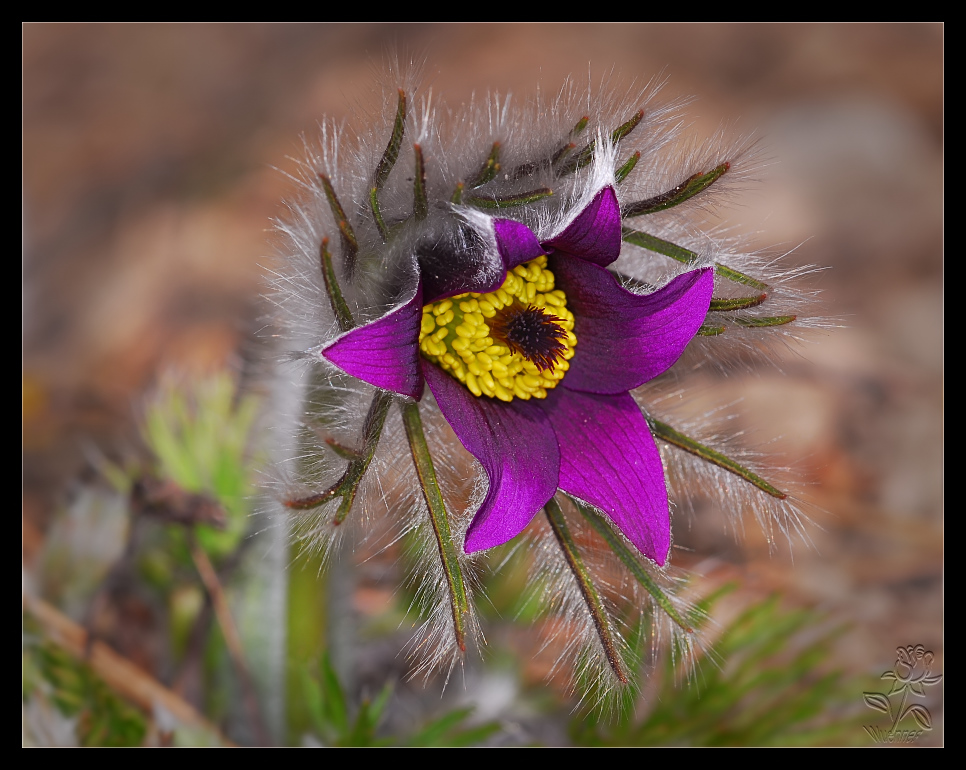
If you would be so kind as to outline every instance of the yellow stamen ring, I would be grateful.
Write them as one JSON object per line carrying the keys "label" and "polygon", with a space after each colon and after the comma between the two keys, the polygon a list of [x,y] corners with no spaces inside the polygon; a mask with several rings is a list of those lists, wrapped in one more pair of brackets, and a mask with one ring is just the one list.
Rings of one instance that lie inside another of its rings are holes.
{"label": "yellow stamen ring", "polygon": [[[563,291],[554,288],[554,275],[547,267],[547,256],[541,256],[509,271],[503,284],[495,291],[487,294],[469,293],[441,300],[423,307],[419,343],[421,353],[463,384],[476,396],[494,397],[508,402],[515,398],[546,398],[548,390],[553,388],[564,378],[577,341],[573,331],[575,319],[566,306],[566,296]],[[542,320],[563,330],[552,356],[552,366],[541,368],[538,364],[496,337],[488,319],[499,319],[503,310],[522,306],[547,317]]]}

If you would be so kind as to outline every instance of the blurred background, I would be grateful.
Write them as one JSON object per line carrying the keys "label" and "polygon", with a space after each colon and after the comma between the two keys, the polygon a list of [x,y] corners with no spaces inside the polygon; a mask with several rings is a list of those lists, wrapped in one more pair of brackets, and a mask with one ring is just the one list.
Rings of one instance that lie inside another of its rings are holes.
{"label": "blurred background", "polygon": [[[774,554],[751,528],[737,545],[713,512],[675,533],[677,565],[699,569],[709,588],[737,579],[736,608],[779,591],[788,606],[815,608],[850,625],[835,643],[835,666],[874,679],[894,665],[897,646],[920,644],[934,652],[933,674],[943,671],[942,398],[943,346],[943,26],[939,24],[667,24],[389,24],[233,25],[27,24],[23,26],[23,470],[22,543],[26,591],[43,593],[76,621],[84,619],[43,576],[57,522],[98,475],[98,456],[121,465],[137,454],[146,400],[169,371],[186,378],[231,370],[241,383],[265,365],[254,336],[262,323],[263,267],[272,261],[271,222],[295,191],[291,182],[302,134],[313,140],[323,115],[350,122],[358,103],[369,101],[387,50],[426,57],[424,82],[454,105],[488,90],[530,96],[538,83],[553,92],[566,77],[607,79],[617,88],[666,76],[665,97],[697,96],[688,113],[704,136],[723,124],[761,137],[769,163],[758,186],[721,214],[775,255],[794,249],[790,263],[829,266],[818,280],[824,309],[841,327],[818,335],[781,367],[710,383],[716,402],[741,401],[742,426],[795,463],[813,503],[813,545]],[[106,620],[104,634],[121,652],[164,680],[151,646],[160,632],[149,607],[142,612],[143,633],[122,635]],[[941,686],[926,698],[934,726],[918,743],[942,743]],[[559,739],[532,733],[520,741]]]}

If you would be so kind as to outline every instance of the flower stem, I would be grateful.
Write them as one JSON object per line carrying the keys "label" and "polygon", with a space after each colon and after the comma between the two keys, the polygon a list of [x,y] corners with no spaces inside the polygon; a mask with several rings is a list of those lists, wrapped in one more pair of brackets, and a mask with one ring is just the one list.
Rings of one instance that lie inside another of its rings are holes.
{"label": "flower stem", "polygon": [[[622,231],[623,240],[671,258],[685,264],[692,264],[697,261],[698,257],[697,253],[650,234],[624,227]],[[760,291],[767,289],[768,285],[729,267],[715,263],[715,274],[741,284],[747,285]]]}
{"label": "flower stem", "polygon": [[336,497],[341,497],[342,499],[333,521],[340,525],[345,519],[354,500],[358,487],[370,464],[375,453],[392,399],[391,394],[378,390],[371,403],[363,428],[363,449],[358,458],[350,461],[343,475],[336,484],[324,491],[304,498],[286,500],[283,505],[294,510],[311,510]]}
{"label": "flower stem", "polygon": [[622,213],[622,218],[629,218],[659,212],[678,205],[697,195],[706,189],[730,169],[730,163],[726,162],[717,166],[707,173],[693,175],[680,184],[668,191],[653,197],[629,205]]}
{"label": "flower stem", "polygon": [[323,238],[320,247],[320,256],[321,268],[325,285],[335,317],[341,331],[346,332],[355,325],[350,311],[341,292],[328,247],[328,238]]}
{"label": "flower stem", "polygon": [[461,651],[465,651],[466,624],[469,611],[469,604],[456,547],[451,534],[448,517],[436,477],[430,452],[423,429],[418,404],[414,402],[402,404],[402,417],[417,473],[428,508],[450,594],[456,641]]}
{"label": "flower stem", "polygon": [[786,499],[787,495],[745,467],[723,454],[689,437],[663,422],[649,417],[647,419],[653,434],[657,437],[706,461],[718,466],[736,475],[777,499]]}
{"label": "flower stem", "polygon": [[551,497],[544,508],[544,512],[582,594],[593,621],[609,664],[617,678],[625,685],[628,681],[627,676],[622,667],[612,629],[601,599],[593,583],[590,575],[580,556],[563,514],[555,499]]}
{"label": "flower stem", "polygon": [[641,564],[638,559],[595,509],[571,498],[572,501],[583,516],[604,539],[608,545],[627,567],[635,578],[652,596],[656,602],[668,615],[672,620],[688,633],[692,633],[693,629],[681,615],[658,585]]}

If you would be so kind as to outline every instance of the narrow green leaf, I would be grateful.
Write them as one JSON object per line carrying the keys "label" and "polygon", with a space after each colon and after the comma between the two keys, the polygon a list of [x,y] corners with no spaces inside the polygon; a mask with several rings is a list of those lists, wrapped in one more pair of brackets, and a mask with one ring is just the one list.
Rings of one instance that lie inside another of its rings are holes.
{"label": "narrow green leaf", "polygon": [[572,142],[568,142],[560,147],[551,158],[550,165],[551,163],[551,168],[555,169],[559,167],[567,156],[576,148],[576,144]]}
{"label": "narrow green leaf", "polygon": [[334,268],[330,252],[328,250],[328,238],[323,238],[320,247],[320,257],[321,269],[325,285],[336,320],[341,331],[345,332],[353,328],[354,324],[351,312],[342,294]]}
{"label": "narrow green leaf", "polygon": [[428,214],[428,201],[426,187],[425,165],[422,151],[419,144],[414,144],[415,162],[414,191],[414,216],[417,222],[425,219]]}
{"label": "narrow green leaf", "polygon": [[472,707],[465,707],[448,712],[435,720],[411,737],[406,744],[412,747],[425,747],[436,746],[449,730],[456,727],[472,713]]}
{"label": "narrow green leaf", "polygon": [[628,205],[621,214],[625,218],[629,218],[659,212],[678,205],[688,200],[706,189],[730,169],[730,163],[726,162],[717,166],[707,173],[694,175],[672,189],[653,197]]}
{"label": "narrow green leaf", "polygon": [[758,295],[749,297],[729,298],[712,298],[709,309],[711,311],[730,311],[741,310],[755,307],[763,303],[767,298],[767,294],[762,293]]}
{"label": "narrow green leaf", "polygon": [[363,453],[353,448],[340,443],[331,437],[324,438],[324,441],[337,455],[349,461],[354,461],[359,460],[363,457]]}
{"label": "narrow green leaf", "polygon": [[316,730],[323,739],[331,739],[329,727],[323,702],[323,698],[319,681],[307,672],[303,672],[301,680],[304,703]]}
{"label": "narrow green leaf", "polygon": [[758,290],[764,290],[769,288],[768,284],[764,283],[745,274],[719,263],[715,263],[715,271],[717,275],[730,280],[734,282],[749,286]]}
{"label": "narrow green leaf", "polygon": [[378,196],[398,158],[405,129],[406,107],[406,96],[403,90],[399,88],[397,109],[392,132],[386,148],[378,164],[374,173],[372,186],[370,190],[370,205],[374,220],[384,240],[388,240],[389,230],[382,216]]}
{"label": "narrow green leaf", "polygon": [[635,167],[641,157],[641,153],[638,151],[633,154],[630,157],[623,165],[619,167],[615,173],[615,179],[617,183],[622,183]]}
{"label": "narrow green leaf", "polygon": [[645,113],[643,109],[637,112],[634,116],[614,130],[611,134],[611,143],[616,144],[628,135],[639,125],[643,118]]}
{"label": "narrow green leaf", "polygon": [[342,501],[334,519],[335,524],[342,523],[349,511],[354,500],[358,487],[369,467],[374,456],[393,397],[385,391],[377,391],[373,398],[363,426],[363,457],[350,463],[346,473],[347,478],[344,484],[342,495]]}
{"label": "narrow green leaf", "polygon": [[294,510],[309,510],[320,506],[335,497],[342,497],[341,502],[333,520],[334,524],[341,524],[350,510],[359,486],[374,456],[389,408],[392,402],[392,395],[383,391],[377,391],[373,398],[363,426],[363,450],[360,457],[349,462],[345,472],[338,482],[326,490],[303,498],[284,500],[284,506]]}
{"label": "narrow green leaf", "polygon": [[603,538],[611,549],[627,567],[636,580],[648,591],[658,604],[676,624],[689,633],[693,633],[693,628],[680,614],[666,595],[646,570],[640,561],[622,539],[614,532],[612,528],[595,509],[572,498],[570,498],[584,517]]}
{"label": "narrow green leaf", "polygon": [[[571,159],[562,170],[561,174],[573,173],[591,163],[596,151],[596,139],[590,142]],[[644,110],[639,110],[634,116],[611,132],[610,140],[612,144],[616,144],[634,130],[644,117]]]}
{"label": "narrow green leaf", "polygon": [[376,224],[384,241],[389,239],[389,230],[381,214],[381,208],[378,199],[378,187],[372,187],[370,191],[370,207]]}
{"label": "narrow green leaf", "polygon": [[347,275],[351,276],[354,270],[355,262],[358,251],[358,243],[356,237],[346,214],[338,199],[331,181],[327,175],[319,174],[321,181],[334,218],[335,218],[340,232],[343,252],[343,258]]}
{"label": "narrow green leaf", "polygon": [[753,328],[772,327],[785,325],[795,321],[798,316],[792,315],[787,315],[783,316],[761,317],[748,317],[750,318],[741,317],[735,319],[735,323],[742,326]]}
{"label": "narrow green leaf", "polygon": [[383,187],[398,158],[405,130],[405,123],[407,108],[407,98],[403,89],[399,89],[397,107],[392,133],[386,149],[377,166],[373,179],[373,185],[377,190]]}
{"label": "narrow green leaf", "polygon": [[610,622],[600,597],[589,572],[580,556],[563,514],[554,497],[551,498],[544,507],[545,514],[580,590],[599,636],[605,655],[615,675],[622,683],[627,684],[628,679],[621,663]]}
{"label": "narrow green leaf", "polygon": [[385,710],[389,703],[393,690],[393,683],[388,681],[372,703],[370,708],[370,712],[374,727],[378,727],[380,721]]}
{"label": "narrow green leaf", "polygon": [[465,729],[461,729],[448,735],[445,743],[446,747],[454,748],[475,746],[501,730],[500,723],[493,722],[489,722],[478,726]]}
{"label": "narrow green leaf", "polygon": [[697,253],[651,234],[629,228],[625,226],[622,230],[622,237],[624,241],[663,255],[685,264],[691,264],[697,261],[698,257]]}
{"label": "narrow green leaf", "polygon": [[417,403],[410,402],[402,405],[403,420],[414,463],[428,508],[450,594],[456,641],[461,650],[465,651],[465,638],[469,609],[469,603],[459,562],[457,549],[451,534],[448,517],[437,481],[430,451],[424,433]]}
{"label": "narrow green leaf", "polygon": [[323,652],[320,667],[320,681],[323,697],[323,706],[327,712],[328,718],[339,733],[343,735],[347,732],[349,723],[348,707],[343,689],[334,668],[331,663],[328,652]]}
{"label": "narrow green leaf", "polygon": [[462,203],[463,192],[465,186],[463,182],[459,182],[457,185],[451,198],[451,203],[458,205]]}
{"label": "narrow green leaf", "polygon": [[499,172],[501,167],[499,162],[500,142],[494,142],[488,157],[484,162],[477,175],[467,186],[471,189],[476,189],[483,186],[494,179]]}
{"label": "narrow green leaf", "polygon": [[466,203],[484,209],[500,209],[527,205],[552,195],[553,191],[546,187],[513,195],[489,197],[471,196],[466,199]]}
{"label": "narrow green leaf", "polygon": [[786,499],[787,495],[745,467],[725,455],[702,444],[680,432],[665,423],[649,417],[648,422],[655,436],[702,459],[726,470],[752,484],[761,490],[778,499]]}
{"label": "narrow green leaf", "polygon": [[704,323],[696,333],[696,336],[717,336],[723,334],[727,328],[723,325],[712,325]]}
{"label": "narrow green leaf", "polygon": [[[697,261],[698,256],[695,252],[648,233],[625,227],[622,230],[622,237],[624,241],[647,249],[671,258],[684,264],[692,264]],[[715,270],[717,275],[761,291],[768,289],[768,285],[729,267],[716,263]]]}

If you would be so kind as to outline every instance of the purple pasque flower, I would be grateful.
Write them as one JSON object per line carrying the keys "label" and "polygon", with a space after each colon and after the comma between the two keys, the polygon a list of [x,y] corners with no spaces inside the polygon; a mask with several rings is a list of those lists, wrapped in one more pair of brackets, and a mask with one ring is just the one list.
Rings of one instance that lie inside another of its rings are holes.
{"label": "purple pasque flower", "polygon": [[[627,291],[606,268],[621,254],[621,214],[614,188],[605,185],[558,232],[542,240],[523,223],[474,213],[459,222],[470,223],[477,237],[460,241],[468,244],[464,253],[432,243],[416,252],[419,279],[411,298],[380,319],[351,330],[322,349],[321,355],[349,374],[382,389],[419,400],[427,382],[440,409],[466,449],[481,463],[489,482],[488,491],[467,532],[464,548],[469,553],[500,545],[519,535],[558,489],[603,511],[643,555],[664,566],[670,546],[669,505],[663,466],[645,417],[629,392],[671,368],[701,326],[709,309],[714,281],[711,268],[687,271],[648,295]],[[441,336],[438,341],[421,345],[427,334]]]}

